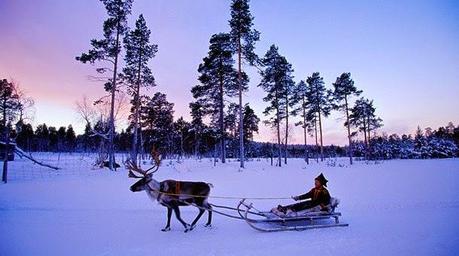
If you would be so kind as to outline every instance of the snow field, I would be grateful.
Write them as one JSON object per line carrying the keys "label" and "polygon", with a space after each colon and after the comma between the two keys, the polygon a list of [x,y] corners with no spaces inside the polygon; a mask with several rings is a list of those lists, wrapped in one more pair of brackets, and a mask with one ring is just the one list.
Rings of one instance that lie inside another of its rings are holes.
{"label": "snow field", "polygon": [[[343,213],[342,222],[350,223],[350,227],[311,230],[299,232],[261,233],[250,228],[246,223],[214,214],[212,229],[202,227],[208,217],[206,212],[192,233],[183,233],[183,228],[173,215],[172,222],[172,231],[164,233],[159,230],[166,224],[166,209],[149,199],[144,192],[134,193],[128,190],[136,179],[129,179],[124,168],[117,172],[91,170],[91,156],[68,155],[61,155],[60,164],[63,169],[51,174],[26,178],[29,170],[45,173],[52,172],[20,159],[11,163],[10,182],[0,187],[0,255],[221,255],[269,255],[292,254],[351,255],[454,255],[459,253],[459,202],[459,159],[425,160],[396,160],[374,163],[358,162],[350,168],[345,158],[336,160],[346,167],[333,167],[313,161],[308,167],[302,159],[289,159],[289,164],[280,168],[270,166],[269,161],[264,159],[247,162],[247,168],[240,172],[238,162],[234,161],[214,167],[210,159],[197,160],[189,159],[180,162],[164,160],[163,165],[155,176],[160,180],[173,179],[211,182],[214,186],[211,196],[263,197],[287,197],[303,193],[312,187],[314,177],[323,172],[329,181],[329,193],[342,201],[337,210]],[[291,204],[294,200],[251,200],[258,209],[269,209],[278,204]],[[181,207],[182,217],[190,223],[197,213],[197,209],[190,207]],[[239,200],[230,200],[210,198],[211,203],[235,206]],[[39,155],[44,159],[53,160],[53,156]]]}

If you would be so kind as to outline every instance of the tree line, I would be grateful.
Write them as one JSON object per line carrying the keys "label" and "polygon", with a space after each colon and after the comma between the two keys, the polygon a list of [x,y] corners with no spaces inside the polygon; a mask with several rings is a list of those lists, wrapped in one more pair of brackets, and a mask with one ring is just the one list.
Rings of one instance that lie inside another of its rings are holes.
{"label": "tree line", "polygon": [[[459,156],[459,127],[450,122],[445,126],[434,130],[429,127],[422,130],[419,126],[414,135],[408,134],[384,134],[375,136],[368,139],[368,149],[364,140],[358,140],[354,142],[354,156],[362,160],[413,159],[442,158]],[[23,127],[19,129],[11,129],[9,136],[15,144],[23,150],[30,152],[64,152],[97,153],[100,149],[101,138],[92,134],[90,127],[86,127],[84,133],[75,135],[72,125],[66,127],[62,126],[58,128],[44,124],[40,124],[34,130],[31,124],[17,122],[14,127]],[[165,149],[164,153],[166,158],[172,158],[176,159],[192,157],[219,157],[219,148],[218,131],[205,125],[201,136],[197,137],[191,123],[180,118],[167,125],[171,129],[158,130],[161,126],[156,127],[154,131],[145,129],[155,138],[163,134],[167,136],[154,141],[158,144],[144,144],[146,148],[155,146]],[[279,153],[274,143],[266,142],[257,142],[247,137],[245,143],[247,158],[278,158]],[[306,153],[318,159],[321,153],[320,148],[313,145],[291,144],[287,146],[288,158],[303,158]],[[129,128],[114,135],[114,147],[116,152],[129,154],[132,147],[132,130]],[[325,158],[344,157],[349,155],[347,146],[328,145],[323,148]],[[239,141],[234,132],[227,135],[226,153],[229,158],[238,158]],[[246,123],[246,127],[250,127],[251,123]],[[280,156],[284,156],[283,151]]]}
{"label": "tree line", "polygon": [[[139,125],[142,130],[140,148],[147,149],[154,147],[162,148],[165,156],[170,158],[191,157],[220,157],[220,127],[221,116],[219,112],[207,112],[191,103],[193,117],[190,123],[181,117],[174,121],[174,104],[168,101],[165,94],[158,92],[151,97],[143,95],[139,109]],[[3,78],[0,82],[0,111],[3,115],[0,123],[3,143],[14,143],[23,150],[30,152],[107,152],[103,146],[105,140],[96,133],[105,133],[109,127],[100,119],[93,126],[88,122],[83,133],[76,135],[72,125],[57,127],[40,124],[34,128],[28,122],[31,118],[28,114],[28,110],[33,104],[33,99],[24,95],[16,84]],[[361,159],[433,158],[456,157],[459,152],[459,126],[455,127],[452,122],[435,130],[429,127],[423,131],[419,126],[414,136],[392,134],[375,135],[374,129],[378,120],[371,120],[375,117],[357,118],[360,111],[374,112],[371,101],[358,99],[350,110],[349,123],[359,125],[354,133],[360,130],[365,134],[362,140],[354,140],[353,145],[353,154]],[[247,103],[244,108],[244,141],[246,158],[264,158],[297,157],[315,157],[318,162],[320,155],[327,157],[339,157],[348,155],[350,148],[330,145],[321,148],[313,144],[296,145],[292,144],[283,147],[284,153],[275,143],[253,141],[253,136],[258,130],[259,119]],[[239,132],[236,121],[238,114],[236,104],[230,103],[227,111],[223,114],[226,140],[225,147],[226,156],[232,158],[239,157]],[[132,122],[126,129],[114,134],[114,151],[130,153],[134,143],[132,139],[135,127]],[[304,95],[304,84],[313,84],[317,76],[313,74],[306,82],[300,82],[293,88],[295,98],[291,102],[305,102],[297,95]],[[292,110],[302,114],[308,121],[308,115],[302,104],[292,104]],[[337,78],[336,84],[351,80],[348,73]],[[214,116],[213,121],[207,124],[202,121],[207,113]],[[205,101],[210,104],[214,101],[210,98]],[[312,129],[312,133],[317,134],[317,129]],[[209,87],[207,92],[212,92]]]}

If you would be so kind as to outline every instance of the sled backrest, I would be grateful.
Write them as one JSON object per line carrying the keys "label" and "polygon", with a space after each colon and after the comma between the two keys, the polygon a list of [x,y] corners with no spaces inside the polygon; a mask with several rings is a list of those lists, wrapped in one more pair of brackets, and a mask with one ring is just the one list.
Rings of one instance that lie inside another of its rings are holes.
{"label": "sled backrest", "polygon": [[330,212],[334,212],[336,207],[339,205],[340,201],[338,198],[331,197],[330,201],[330,205],[329,203],[331,210],[330,208]]}

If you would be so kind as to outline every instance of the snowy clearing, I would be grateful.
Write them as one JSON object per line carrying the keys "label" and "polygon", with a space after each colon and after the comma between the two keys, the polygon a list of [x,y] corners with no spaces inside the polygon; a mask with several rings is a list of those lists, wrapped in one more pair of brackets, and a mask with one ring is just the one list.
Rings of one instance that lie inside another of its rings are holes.
{"label": "snowy clearing", "polygon": [[[286,197],[303,193],[312,187],[314,178],[322,171],[329,181],[329,192],[342,200],[338,210],[343,213],[342,222],[350,223],[349,227],[273,233],[259,233],[242,221],[230,219],[214,214],[212,229],[202,227],[207,218],[207,212],[200,221],[197,228],[190,233],[184,233],[183,228],[173,215],[171,232],[160,232],[166,222],[166,209],[149,199],[144,192],[134,193],[128,190],[136,179],[129,179],[124,168],[115,173],[90,169],[91,156],[62,154],[58,163],[53,155],[44,154],[39,156],[64,168],[58,171],[47,170],[22,159],[10,163],[10,179],[8,185],[0,184],[0,255],[274,255],[313,255],[317,253],[324,255],[451,255],[459,253],[459,175],[459,159],[429,160],[400,160],[386,161],[378,164],[358,162],[352,167],[347,166],[347,159],[339,159],[337,163],[344,163],[346,167],[335,167],[313,161],[308,167],[302,159],[290,159],[286,168],[271,167],[266,159],[247,162],[247,168],[241,173],[235,161],[213,167],[211,160],[186,160],[182,163],[166,160],[155,177],[159,179],[175,179],[211,182],[214,186],[210,195],[219,196],[262,197]],[[263,201],[252,201],[258,209],[268,209],[278,204],[290,203],[294,200],[267,200]],[[188,223],[195,217],[198,209],[182,206],[182,216]],[[239,200],[227,200],[210,198],[211,203],[235,206]]]}

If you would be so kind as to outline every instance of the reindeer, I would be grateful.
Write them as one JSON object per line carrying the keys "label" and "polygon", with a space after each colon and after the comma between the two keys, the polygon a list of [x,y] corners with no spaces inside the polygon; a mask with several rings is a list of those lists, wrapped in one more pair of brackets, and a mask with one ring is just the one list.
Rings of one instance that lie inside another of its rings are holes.
{"label": "reindeer", "polygon": [[[210,191],[211,184],[203,182],[178,181],[174,180],[166,180],[159,182],[153,178],[153,174],[158,171],[160,163],[159,155],[153,151],[152,154],[154,161],[154,166],[146,170],[143,170],[135,165],[132,161],[128,160],[126,163],[126,167],[129,171],[128,176],[132,178],[139,178],[139,180],[130,187],[130,190],[134,192],[145,191],[152,201],[157,201],[167,208],[167,224],[161,231],[165,232],[171,230],[170,225],[172,211],[174,211],[177,219],[184,227],[186,232],[193,230],[196,224],[206,210],[203,209],[208,209],[208,220],[204,227],[210,227],[212,218],[212,206],[207,202]],[[182,206],[188,206],[193,205],[198,206],[199,212],[197,216],[191,224],[186,223],[181,217],[179,207]]]}

